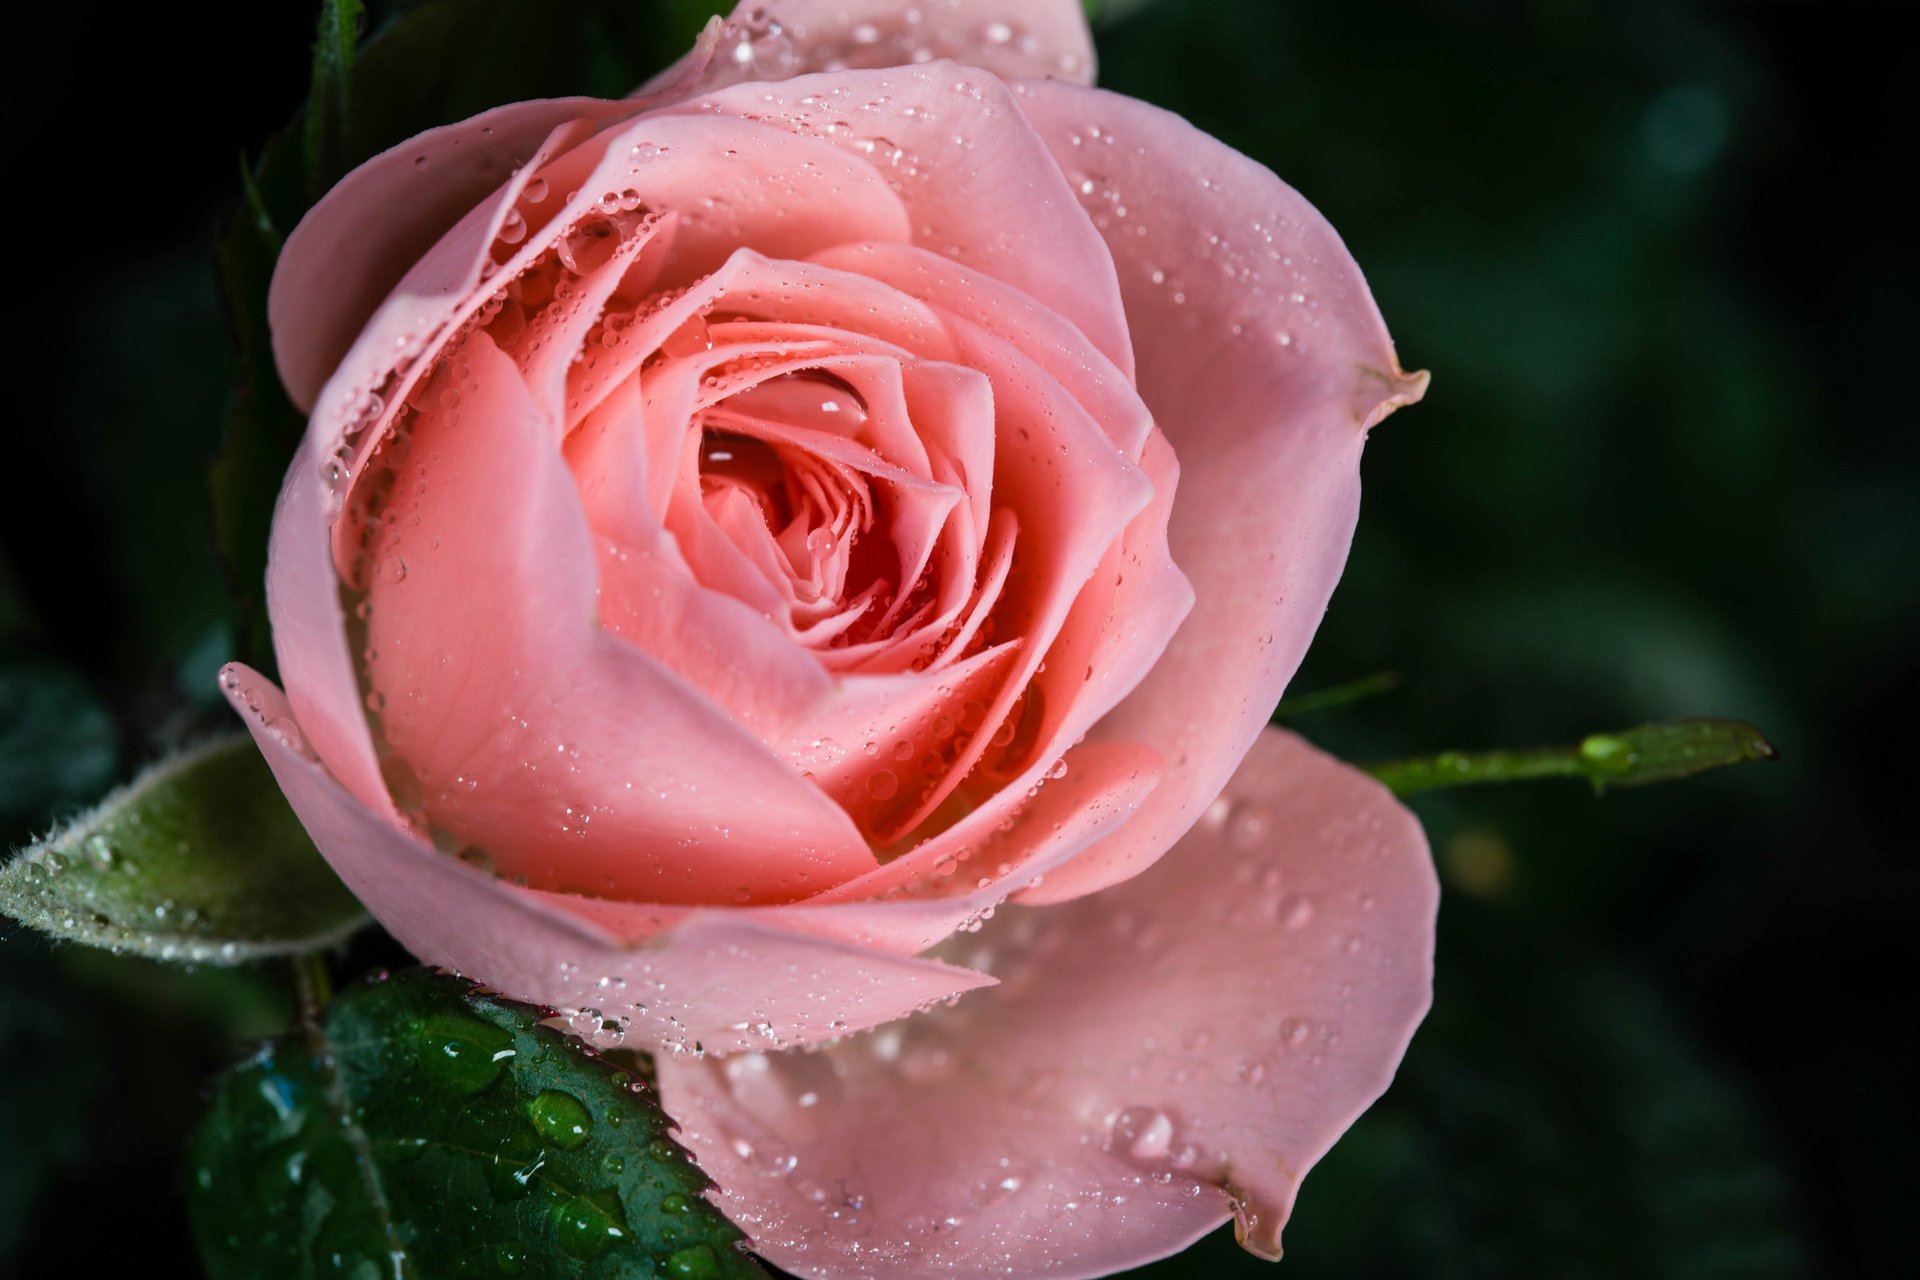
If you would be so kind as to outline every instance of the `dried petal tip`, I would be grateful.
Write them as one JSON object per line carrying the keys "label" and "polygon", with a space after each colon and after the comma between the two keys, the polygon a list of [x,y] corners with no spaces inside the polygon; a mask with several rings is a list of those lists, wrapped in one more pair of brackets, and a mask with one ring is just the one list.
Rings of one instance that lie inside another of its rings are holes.
{"label": "dried petal tip", "polygon": [[1283,1256],[1280,1229],[1287,1215],[1283,1207],[1263,1210],[1248,1204],[1237,1196],[1233,1202],[1234,1226],[1237,1243],[1250,1254],[1266,1262],[1279,1262]]}
{"label": "dried petal tip", "polygon": [[1396,360],[1386,372],[1366,365],[1357,366],[1366,388],[1359,401],[1366,407],[1359,415],[1362,431],[1369,430],[1399,408],[1416,403],[1424,397],[1430,380],[1429,371],[1421,370],[1409,373],[1401,370]]}

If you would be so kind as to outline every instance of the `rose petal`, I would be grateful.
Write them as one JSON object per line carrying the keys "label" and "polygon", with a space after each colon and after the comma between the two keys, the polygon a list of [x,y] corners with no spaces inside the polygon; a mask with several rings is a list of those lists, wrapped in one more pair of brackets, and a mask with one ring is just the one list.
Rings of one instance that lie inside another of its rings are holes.
{"label": "rose petal", "polygon": [[1059,752],[1056,744],[1077,742],[1151,671],[1192,609],[1195,595],[1185,573],[1171,558],[1166,537],[1170,511],[1177,510],[1179,465],[1164,437],[1156,431],[1145,441],[1140,464],[1155,488],[1151,505],[1133,520],[1078,599],[1048,655],[1048,671],[1037,674],[1033,682],[1043,695],[1043,712],[1037,733],[1039,758],[1048,759]]}
{"label": "rose petal", "polygon": [[[801,77],[775,84],[743,84],[670,109],[675,112],[720,112],[778,125],[803,138],[823,138],[868,162],[906,207],[914,244],[1012,283],[1077,326],[1098,349],[1124,368],[1131,344],[1108,250],[1075,203],[1075,197],[1007,86],[957,63],[934,64]],[[839,242],[903,239],[897,236],[859,236],[850,230]]]}
{"label": "rose petal", "polygon": [[721,1052],[816,1042],[879,1024],[992,982],[992,978],[939,962],[879,953],[734,912],[679,912],[677,927],[641,946],[625,943],[583,918],[442,853],[371,814],[289,740],[286,700],[266,678],[236,664],[223,671],[223,684],[304,825],[337,873],[402,945],[422,961],[459,971],[515,998],[563,1009],[593,1008],[627,1022],[626,1043],[679,1054],[698,1047]]}
{"label": "rose petal", "polygon": [[1169,533],[1173,558],[1186,572],[1197,596],[1194,610],[1145,681],[1093,731],[1096,736],[1148,742],[1169,760],[1169,776],[1128,829],[1049,881],[1031,901],[1057,901],[1119,881],[1151,862],[1204,811],[1268,718],[1307,647],[1342,569],[1357,515],[1360,453],[1367,427],[1424,391],[1426,374],[1403,374],[1359,269],[1326,221],[1272,173],[1165,111],[1116,95],[1049,82],[1022,85],[1022,103],[1108,238],[1134,330],[1152,337],[1138,349],[1140,391],[1183,466]]}
{"label": "rose petal", "polygon": [[1263,735],[1222,799],[1222,815],[1196,829],[1163,864],[1097,898],[1039,912],[1012,908],[947,949],[954,958],[995,971],[1001,986],[813,1054],[748,1054],[711,1063],[661,1062],[660,1090],[688,1145],[720,1188],[714,1199],[772,1263],[800,1276],[905,1278],[997,1274],[1069,1278],[1105,1275],[1174,1252],[1240,1209],[1245,1244],[1273,1257],[1300,1178],[1386,1085],[1429,1001],[1437,885],[1418,823],[1375,782],[1277,730]]}
{"label": "rose petal", "polygon": [[[664,902],[790,901],[872,867],[872,855],[844,813],[718,707],[659,662],[597,625],[594,545],[553,430],[513,366],[484,333],[475,333],[456,353],[448,386],[468,408],[420,412],[413,428],[412,462],[399,467],[389,498],[391,516],[369,580],[367,638],[372,695],[380,704],[380,734],[409,772],[395,789],[451,842],[479,846],[501,871],[545,887]],[[445,402],[437,382],[423,401]]]}
{"label": "rose petal", "polygon": [[818,263],[876,279],[928,304],[937,313],[956,317],[1019,347],[1058,379],[1094,418],[1104,425],[1117,446],[1136,459],[1153,422],[1133,385],[1133,356],[1130,348],[1122,352],[1118,363],[1092,345],[1083,332],[1012,285],[910,245],[871,242],[841,246],[815,256]]}
{"label": "rose petal", "polygon": [[[1050,781],[1002,827],[990,826],[966,843],[939,841],[939,857],[908,855],[805,902],[784,906],[739,908],[735,915],[799,932],[903,955],[919,954],[960,930],[990,918],[1009,893],[1058,868],[1122,826],[1159,779],[1161,763],[1150,749],[1123,743],[1088,743],[1067,753],[1068,770],[1061,778]],[[577,915],[630,942],[653,937],[686,917],[693,909],[536,894],[555,908]]]}
{"label": "rose petal", "polygon": [[1085,84],[1093,83],[1095,66],[1091,35],[1079,0],[923,0],[905,7],[897,0],[742,0],[719,35],[717,55],[708,72],[710,86],[745,80],[773,80],[808,72],[900,65],[946,58],[983,68],[1010,79],[1057,76]]}
{"label": "rose petal", "polygon": [[277,500],[266,577],[266,593],[276,659],[307,740],[350,793],[370,809],[398,821],[381,772],[367,723],[346,633],[346,618],[337,587],[326,510],[327,495],[310,438],[297,452]]}
{"label": "rose petal", "polygon": [[287,238],[270,285],[268,310],[276,361],[282,381],[296,404],[308,409],[379,304],[449,229],[496,191],[558,131],[584,120],[588,131],[599,122],[639,110],[637,104],[570,98],[515,103],[423,133],[367,161],[336,184],[302,219]]}

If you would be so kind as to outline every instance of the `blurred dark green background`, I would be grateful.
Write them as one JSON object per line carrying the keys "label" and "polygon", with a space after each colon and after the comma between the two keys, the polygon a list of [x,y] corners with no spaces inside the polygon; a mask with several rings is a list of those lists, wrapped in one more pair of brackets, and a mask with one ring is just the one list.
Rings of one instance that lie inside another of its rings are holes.
{"label": "blurred dark green background", "polygon": [[[1913,206],[1895,195],[1914,160],[1916,9],[1907,4],[1444,0],[1112,0],[1099,31],[1106,85],[1168,106],[1271,165],[1328,213],[1367,270],[1407,365],[1434,371],[1433,393],[1374,436],[1354,560],[1296,691],[1392,669],[1399,692],[1301,720],[1298,727],[1352,758],[1572,740],[1587,731],[1694,712],[1745,716],[1769,731],[1786,762],[1597,800],[1572,783],[1421,799],[1446,884],[1435,1008],[1392,1091],[1307,1181],[1278,1274],[1238,1254],[1226,1234],[1142,1276],[1740,1277],[1912,1275],[1916,1250],[1905,1212],[1916,1138],[1910,1056],[1916,841],[1896,833],[1913,780],[1920,583],[1920,481],[1909,377],[1916,285]],[[203,482],[232,373],[207,247],[240,169],[303,95],[310,6],[207,5],[98,13],[69,4],[14,15],[5,115],[12,176],[9,500],[0,506],[0,821],[13,845],[186,735],[220,721],[211,681],[235,624],[208,531]],[[176,974],[13,935],[0,940],[0,1274],[63,1274],[80,1248],[92,1265],[191,1270],[176,1167],[203,1076],[280,1016],[271,974]],[[635,3],[580,79],[521,91],[612,90],[679,51],[697,3]]]}

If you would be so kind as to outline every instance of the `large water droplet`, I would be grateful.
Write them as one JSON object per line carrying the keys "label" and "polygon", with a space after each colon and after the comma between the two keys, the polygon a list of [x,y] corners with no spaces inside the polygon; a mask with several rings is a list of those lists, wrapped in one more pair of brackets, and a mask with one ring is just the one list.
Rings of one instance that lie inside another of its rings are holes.
{"label": "large water droplet", "polygon": [[475,1094],[489,1087],[498,1078],[506,1061],[515,1056],[511,1034],[499,1027],[461,1014],[439,1013],[426,1020],[418,1034],[417,1055],[428,1078],[442,1088],[461,1094]]}
{"label": "large water droplet", "polygon": [[614,1246],[630,1240],[630,1233],[617,1192],[612,1188],[604,1188],[573,1196],[554,1209],[553,1219],[557,1238],[563,1250],[575,1257],[585,1260],[598,1257]]}
{"label": "large water droplet", "polygon": [[489,1173],[489,1188],[495,1200],[504,1203],[518,1200],[527,1194],[535,1178],[546,1165],[546,1152],[532,1134],[519,1126],[496,1148]]}
{"label": "large water droplet", "polygon": [[563,1150],[576,1150],[587,1141],[592,1127],[592,1119],[584,1105],[572,1095],[556,1090],[545,1090],[528,1103],[527,1111],[536,1131],[546,1140]]}
{"label": "large water droplet", "polygon": [[669,1277],[676,1277],[682,1280],[715,1280],[722,1275],[721,1263],[711,1246],[703,1243],[683,1249],[670,1256],[664,1264],[664,1274]]}
{"label": "large water droplet", "polygon": [[1157,1161],[1164,1158],[1171,1148],[1174,1134],[1173,1122],[1163,1111],[1151,1106],[1137,1105],[1125,1108],[1114,1119],[1111,1131],[1111,1147],[1138,1161]]}
{"label": "large water droplet", "polygon": [[752,1171],[760,1176],[772,1178],[786,1177],[798,1165],[797,1157],[783,1141],[770,1135],[764,1135],[754,1140],[736,1136],[731,1143],[733,1150]]}

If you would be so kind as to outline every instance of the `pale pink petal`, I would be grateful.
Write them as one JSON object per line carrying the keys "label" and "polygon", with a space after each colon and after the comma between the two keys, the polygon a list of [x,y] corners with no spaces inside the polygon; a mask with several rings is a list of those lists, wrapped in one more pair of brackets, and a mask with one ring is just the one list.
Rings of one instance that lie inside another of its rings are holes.
{"label": "pale pink petal", "polygon": [[[479,283],[486,272],[503,285],[609,221],[604,209],[632,203],[672,216],[672,285],[719,267],[742,243],[782,256],[807,256],[849,238],[905,239],[903,207],[868,163],[827,144],[744,119],[652,114],[600,132],[548,158],[571,130],[559,130],[536,159],[453,227],[408,273],[369,319],[316,400],[308,431],[322,460],[339,455],[355,473],[451,334],[494,296]],[[708,160],[731,150],[730,166],[717,174]],[[531,192],[536,180],[546,188],[537,201]]]}
{"label": "pale pink petal", "polygon": [[[663,308],[646,315],[618,333],[605,349],[575,369],[569,383],[567,417],[574,422],[592,410],[614,385],[634,374],[657,351],[673,360],[702,358],[710,354],[715,337],[704,316],[715,311],[727,311],[788,327],[783,338],[792,342],[859,343],[864,347],[891,347],[933,358],[951,358],[951,345],[937,316],[923,302],[860,275],[799,262],[771,260],[750,249],[740,249],[720,267]],[[695,386],[682,382],[683,396],[664,417],[676,421],[693,411]],[[783,339],[769,330],[760,335],[769,342]]]}
{"label": "pale pink petal", "polygon": [[1133,353],[1129,347],[1113,358],[1093,346],[1085,333],[1014,286],[910,245],[875,242],[840,246],[815,256],[818,263],[879,280],[927,303],[937,313],[954,316],[1019,347],[1059,380],[1129,456],[1137,457],[1153,422],[1133,385]]}
{"label": "pale pink petal", "polygon": [[959,935],[945,951],[1000,976],[1001,986],[814,1053],[752,1053],[704,1063],[662,1060],[659,1087],[685,1141],[719,1185],[715,1200],[771,1262],[799,1276],[899,1280],[960,1275],[1103,1276],[1177,1251],[1236,1212],[1249,1249],[1273,1257],[1300,1179],[1387,1084],[1429,1002],[1437,886],[1418,824],[1377,783],[1275,730],[1256,746],[1224,796],[1220,816],[1200,826],[1158,867],[1093,899],[1039,911],[1008,907],[976,935]]}
{"label": "pale pink petal", "polygon": [[[1124,367],[1131,344],[1110,255],[1009,88],[996,78],[952,62],[739,85],[670,109],[674,112],[718,112],[777,125],[802,138],[822,138],[871,165],[905,207],[913,244],[1011,283],[1079,328],[1111,360]],[[903,239],[900,235],[861,236],[849,225],[837,243]]]}
{"label": "pale pink petal", "polygon": [[680,911],[674,929],[639,946],[624,942],[582,917],[439,852],[367,811],[303,752],[284,697],[262,676],[236,664],[223,671],[223,683],[304,826],[343,881],[405,948],[425,963],[451,968],[511,997],[563,1009],[591,1008],[626,1024],[628,1045],[676,1054],[700,1048],[717,1052],[812,1043],[880,1024],[930,1004],[991,983],[991,978],[933,960],[883,954],[728,911]]}
{"label": "pale pink petal", "polygon": [[473,846],[503,872],[539,887],[658,902],[780,901],[803,897],[873,866],[872,855],[844,813],[729,715],[659,662],[598,625],[596,559],[590,531],[552,428],[509,361],[482,332],[460,347],[445,387],[431,383],[423,402],[442,405],[455,390],[462,406],[416,414],[409,462],[398,467],[366,600],[367,669],[382,738],[393,750],[396,798],[451,847]]}
{"label": "pale pink petal", "polygon": [[801,73],[884,67],[949,58],[1012,79],[1054,76],[1084,84],[1092,84],[1095,67],[1092,41],[1080,0],[919,0],[909,5],[897,0],[742,0],[718,34],[717,50],[707,73],[709,86],[747,80],[776,80]]}
{"label": "pale pink petal", "polygon": [[[1068,771],[1043,786],[1003,824],[990,824],[966,841],[937,840],[916,855],[938,846],[938,856],[900,858],[805,902],[784,906],[742,907],[732,914],[765,924],[902,955],[921,953],[960,930],[989,919],[1008,894],[1049,873],[1122,826],[1159,779],[1161,762],[1150,749],[1122,743],[1086,743],[1067,753]],[[525,890],[559,909],[589,920],[627,941],[640,941],[665,931],[697,909],[580,898]]]}
{"label": "pale pink petal", "polygon": [[349,648],[325,512],[327,493],[310,438],[297,452],[276,504],[266,577],[266,593],[276,659],[308,741],[348,791],[371,810],[396,818],[364,715],[361,692]]}
{"label": "pale pink petal", "polygon": [[812,710],[833,696],[833,681],[814,657],[777,626],[744,603],[695,582],[668,536],[657,536],[641,549],[602,538],[597,540],[601,625],[660,660],[762,741],[770,744],[790,736],[809,721]]}
{"label": "pale pink petal", "polygon": [[643,93],[621,102],[584,98],[543,99],[505,105],[463,121],[428,130],[370,159],[337,182],[290,233],[275,268],[268,305],[276,361],[283,383],[297,406],[309,408],[378,305],[447,232],[500,188],[518,167],[535,165],[610,123],[686,95],[705,77],[721,31],[715,21],[687,54]]}
{"label": "pale pink petal", "polygon": [[1183,468],[1169,531],[1173,559],[1191,579],[1196,607],[1146,680],[1093,731],[1097,736],[1146,742],[1170,762],[1167,779],[1126,831],[1055,877],[1031,900],[1055,900],[1099,889],[1148,865],[1200,815],[1264,725],[1306,649],[1343,567],[1358,512],[1360,451],[1369,425],[1423,392],[1427,376],[1403,374],[1359,269],[1326,220],[1270,172],[1162,110],[1117,95],[1053,83],[1023,84],[1021,102],[1109,239],[1134,332],[1148,336],[1137,348],[1140,391]]}
{"label": "pale pink petal", "polygon": [[381,301],[452,227],[501,188],[517,167],[532,159],[551,134],[581,120],[591,125],[638,110],[637,104],[570,98],[514,103],[419,135],[373,158],[342,179],[309,211],[286,239],[271,284],[268,307],[279,374],[295,404],[308,409]]}
{"label": "pale pink petal", "polygon": [[1193,607],[1194,593],[1184,572],[1171,558],[1166,540],[1169,511],[1178,509],[1178,463],[1164,437],[1155,431],[1145,443],[1140,464],[1155,487],[1152,504],[1133,520],[1079,596],[1047,656],[1047,670],[1036,675],[1032,685],[1040,692],[1042,709],[1036,730],[1038,758],[1051,759],[1059,753],[1059,744],[1077,742],[1151,671]]}
{"label": "pale pink petal", "polygon": [[952,325],[972,364],[992,382],[995,414],[994,501],[1010,508],[1019,519],[1021,568],[998,601],[994,622],[1026,639],[1017,669],[984,711],[987,731],[961,746],[955,738],[946,774],[885,838],[902,837],[925,821],[986,754],[993,732],[1007,718],[1069,616],[1077,598],[1128,525],[1151,501],[1154,487],[1145,474],[1045,369],[1011,344],[955,318]]}

